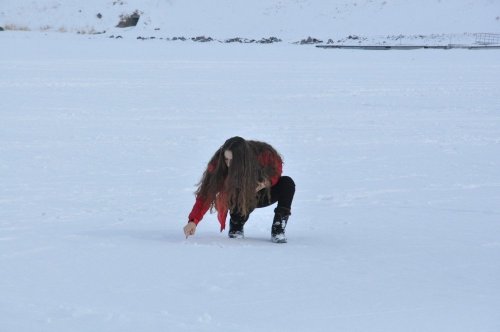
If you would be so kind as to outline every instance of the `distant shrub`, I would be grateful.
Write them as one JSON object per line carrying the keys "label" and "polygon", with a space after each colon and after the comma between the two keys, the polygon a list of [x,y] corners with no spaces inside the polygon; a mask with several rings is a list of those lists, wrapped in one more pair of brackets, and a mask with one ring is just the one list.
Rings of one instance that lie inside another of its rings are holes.
{"label": "distant shrub", "polygon": [[30,31],[30,28],[26,26],[18,26],[14,24],[8,24],[4,26],[5,31],[6,30],[15,31]]}
{"label": "distant shrub", "polygon": [[263,38],[258,41],[257,42],[257,43],[264,44],[278,43],[282,41],[282,40],[276,37],[271,37],[267,38]]}
{"label": "distant shrub", "polygon": [[213,41],[213,38],[209,37],[202,36],[199,36],[191,38],[192,41],[199,42],[209,42]]}
{"label": "distant shrub", "polygon": [[84,34],[82,35],[88,34],[93,35],[102,34],[106,32],[104,31],[98,31],[93,27],[87,27],[84,29],[80,29],[75,32],[78,34]]}
{"label": "distant shrub", "polygon": [[309,36],[307,39],[302,39],[299,43],[303,45],[306,44],[316,44],[323,43],[323,41]]}

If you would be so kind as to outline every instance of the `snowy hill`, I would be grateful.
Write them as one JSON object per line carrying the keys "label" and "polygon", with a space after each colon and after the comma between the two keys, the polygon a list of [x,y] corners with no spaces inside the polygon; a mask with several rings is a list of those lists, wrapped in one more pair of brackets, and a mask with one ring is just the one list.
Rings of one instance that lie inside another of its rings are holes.
{"label": "snowy hill", "polygon": [[103,32],[112,33],[124,33],[123,29],[116,28],[122,16],[137,13],[141,16],[136,27],[127,29],[127,33],[138,34],[172,36],[210,36],[216,38],[258,38],[274,36],[286,40],[292,40],[312,36],[318,38],[341,38],[351,35],[446,34],[455,33],[500,32],[500,4],[498,0],[424,0],[418,1],[396,0],[271,0],[129,0],[85,1],[69,0],[65,1],[51,0],[2,0],[0,7],[0,26],[12,29],[89,33]]}

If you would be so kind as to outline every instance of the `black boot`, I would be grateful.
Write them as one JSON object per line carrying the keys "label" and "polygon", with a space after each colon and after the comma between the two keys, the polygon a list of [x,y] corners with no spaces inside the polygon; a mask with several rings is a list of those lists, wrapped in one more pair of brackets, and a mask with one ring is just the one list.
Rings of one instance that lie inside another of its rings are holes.
{"label": "black boot", "polygon": [[271,238],[272,242],[277,243],[286,243],[287,239],[285,235],[285,230],[290,213],[290,209],[281,207],[277,207],[275,210],[275,215],[273,221],[272,227]]}
{"label": "black boot", "polygon": [[243,229],[245,222],[234,221],[233,219],[230,219],[229,226],[229,230],[228,234],[229,238],[244,238],[244,231]]}

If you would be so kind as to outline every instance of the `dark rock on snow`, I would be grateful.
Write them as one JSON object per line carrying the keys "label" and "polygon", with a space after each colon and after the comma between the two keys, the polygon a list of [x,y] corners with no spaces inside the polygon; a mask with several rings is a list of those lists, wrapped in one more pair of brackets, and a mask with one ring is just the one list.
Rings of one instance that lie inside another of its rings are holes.
{"label": "dark rock on snow", "polygon": [[309,37],[307,39],[303,39],[298,43],[302,45],[307,44],[317,44],[322,43],[324,42],[315,38]]}
{"label": "dark rock on snow", "polygon": [[124,28],[129,27],[136,26],[140,18],[140,12],[136,10],[136,11],[129,15],[122,15],[120,16],[120,20],[117,26],[116,27],[120,28]]}

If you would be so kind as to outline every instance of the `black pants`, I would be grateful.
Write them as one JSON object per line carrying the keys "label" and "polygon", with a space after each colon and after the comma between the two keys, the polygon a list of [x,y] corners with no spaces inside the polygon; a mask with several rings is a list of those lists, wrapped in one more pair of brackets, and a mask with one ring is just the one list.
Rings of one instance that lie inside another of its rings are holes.
{"label": "black pants", "polygon": [[[292,178],[288,176],[281,176],[277,184],[270,188],[270,198],[267,194],[267,190],[261,190],[257,193],[258,199],[257,208],[266,207],[278,202],[275,212],[279,211],[283,214],[290,214],[291,208],[292,203],[295,191],[295,184]],[[248,219],[250,214],[253,210],[253,209],[245,216],[243,216],[239,213],[231,211],[230,216],[232,222],[237,223],[245,223]]]}

